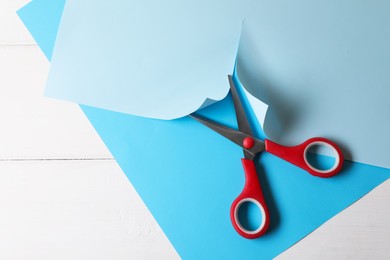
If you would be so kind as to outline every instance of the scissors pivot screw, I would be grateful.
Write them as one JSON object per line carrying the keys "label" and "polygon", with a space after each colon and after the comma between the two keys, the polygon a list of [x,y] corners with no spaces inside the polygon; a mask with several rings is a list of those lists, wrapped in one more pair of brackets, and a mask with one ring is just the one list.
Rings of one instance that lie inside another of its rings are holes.
{"label": "scissors pivot screw", "polygon": [[255,143],[254,139],[250,137],[245,137],[243,141],[243,146],[244,148],[249,149],[253,148],[253,147]]}

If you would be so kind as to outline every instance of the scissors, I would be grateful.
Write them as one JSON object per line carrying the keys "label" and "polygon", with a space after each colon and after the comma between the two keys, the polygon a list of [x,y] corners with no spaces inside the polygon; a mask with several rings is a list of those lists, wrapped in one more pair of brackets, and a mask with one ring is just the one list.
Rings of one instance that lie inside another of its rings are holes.
{"label": "scissors", "polygon": [[[259,180],[256,171],[254,160],[257,154],[266,151],[291,163],[305,170],[312,175],[323,178],[332,177],[341,170],[344,159],[343,155],[339,147],[334,143],[327,139],[319,137],[311,138],[299,145],[295,146],[286,147],[266,139],[263,141],[255,137],[251,128],[236,87],[234,83],[231,74],[228,77],[238,125],[238,130],[233,129],[193,113],[189,116],[220,134],[243,148],[244,158],[241,159],[245,174],[245,185],[241,193],[233,202],[230,209],[230,216],[233,227],[239,235],[248,239],[253,239],[264,235],[269,227],[270,223],[269,211],[265,201]],[[335,161],[332,167],[325,170],[317,168],[310,163],[308,159],[308,150],[314,146],[324,146],[333,150],[335,157]],[[242,225],[238,216],[239,208],[246,202],[254,203],[260,210],[262,217],[259,227],[254,230],[249,230]]]}

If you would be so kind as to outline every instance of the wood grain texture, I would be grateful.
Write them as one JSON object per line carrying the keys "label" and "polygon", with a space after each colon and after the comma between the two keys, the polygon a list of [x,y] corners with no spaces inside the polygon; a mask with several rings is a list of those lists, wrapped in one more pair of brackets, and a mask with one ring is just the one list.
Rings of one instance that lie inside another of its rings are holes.
{"label": "wood grain texture", "polygon": [[62,259],[117,259],[178,259],[177,254],[115,161],[92,161],[0,162],[0,259],[35,259],[39,260]]}
{"label": "wood grain texture", "polygon": [[1,0],[0,3],[0,45],[35,45],[34,41],[23,24],[17,16],[16,11],[31,1],[27,0]]}
{"label": "wood grain texture", "polygon": [[77,104],[50,99],[43,96],[44,89],[49,67],[49,63],[37,46],[0,46],[0,118],[1,122],[0,131],[0,159],[29,158],[111,158],[110,154]]}

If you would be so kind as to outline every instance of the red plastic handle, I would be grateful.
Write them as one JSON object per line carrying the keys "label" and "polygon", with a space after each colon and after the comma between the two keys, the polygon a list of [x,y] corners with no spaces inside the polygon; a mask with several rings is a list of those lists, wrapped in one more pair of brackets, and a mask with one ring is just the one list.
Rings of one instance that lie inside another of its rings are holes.
{"label": "red plastic handle", "polygon": [[[275,155],[305,170],[311,174],[319,177],[326,178],[331,177],[338,173],[342,168],[343,163],[344,159],[343,155],[340,149],[336,144],[329,140],[324,138],[316,137],[317,138],[312,138],[299,145],[290,147],[286,147],[278,144],[266,139],[265,141],[266,151]],[[315,145],[326,146],[335,152],[335,161],[334,165],[330,169],[324,170],[318,169],[313,166],[309,162],[307,158],[307,153],[311,146],[317,146]]]}
{"label": "red plastic handle", "polygon": [[[269,227],[269,212],[265,202],[261,187],[259,182],[254,163],[252,160],[242,159],[242,163],[244,168],[246,180],[244,188],[240,195],[233,201],[230,212],[230,215],[233,226],[238,233],[242,236],[249,239],[253,239],[259,237],[265,233]],[[246,202],[251,202],[258,206],[261,212],[262,216],[262,221],[259,227],[255,230],[248,230],[241,225],[238,215],[239,207]]]}

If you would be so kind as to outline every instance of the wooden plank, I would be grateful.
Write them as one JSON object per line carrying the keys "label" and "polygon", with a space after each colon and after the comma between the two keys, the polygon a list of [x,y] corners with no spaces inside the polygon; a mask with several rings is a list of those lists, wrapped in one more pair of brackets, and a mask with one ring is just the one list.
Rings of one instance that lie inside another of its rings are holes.
{"label": "wooden plank", "polygon": [[277,259],[352,259],[389,259],[390,255],[390,191],[390,180],[378,187],[373,191],[351,206],[330,220],[294,246],[280,255]]}
{"label": "wooden plank", "polygon": [[49,63],[37,46],[0,46],[0,117],[1,121],[0,128],[0,159],[23,158],[111,158],[110,154],[88,120],[76,104],[47,98],[43,96],[44,89],[49,67]]}
{"label": "wooden plank", "polygon": [[149,212],[136,192],[118,166],[114,160],[108,161],[60,161],[0,162],[0,259],[153,259],[179,259],[178,255]]}
{"label": "wooden plank", "polygon": [[29,2],[29,0],[1,0],[0,3],[0,45],[18,45],[35,44],[35,42],[15,12]]}

